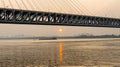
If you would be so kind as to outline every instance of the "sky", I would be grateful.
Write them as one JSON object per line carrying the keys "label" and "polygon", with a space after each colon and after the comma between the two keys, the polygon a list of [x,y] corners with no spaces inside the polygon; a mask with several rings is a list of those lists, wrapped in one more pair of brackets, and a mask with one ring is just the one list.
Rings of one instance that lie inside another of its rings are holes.
{"label": "sky", "polygon": [[[0,7],[3,8],[3,7],[10,8],[21,9],[25,9],[41,11],[51,12],[66,13],[75,14],[84,15],[101,16],[109,17],[120,18],[120,10],[119,3],[120,5],[120,0],[15,0],[0,0]],[[88,27],[76,26],[78,27],[72,26],[54,26],[34,25],[30,25],[8,24],[0,24],[0,36],[14,36],[18,35],[33,36],[71,36],[78,35],[86,33],[97,35],[112,34],[120,35],[120,29],[118,28],[111,28],[93,27]],[[60,28],[63,29],[63,32],[60,32],[58,31]],[[24,5],[23,3],[24,1]]]}

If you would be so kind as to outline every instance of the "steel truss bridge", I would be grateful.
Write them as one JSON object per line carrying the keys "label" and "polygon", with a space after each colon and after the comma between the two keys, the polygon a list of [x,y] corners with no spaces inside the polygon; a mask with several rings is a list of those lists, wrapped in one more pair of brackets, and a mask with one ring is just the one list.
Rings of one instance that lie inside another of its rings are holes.
{"label": "steel truss bridge", "polygon": [[116,18],[100,17],[95,16],[79,15],[70,14],[56,13],[48,12],[34,11],[28,10],[12,9],[4,8],[0,8],[0,23],[11,24],[27,24],[42,25],[55,25],[70,26],[81,26],[96,27],[107,27],[120,28],[120,19]]}

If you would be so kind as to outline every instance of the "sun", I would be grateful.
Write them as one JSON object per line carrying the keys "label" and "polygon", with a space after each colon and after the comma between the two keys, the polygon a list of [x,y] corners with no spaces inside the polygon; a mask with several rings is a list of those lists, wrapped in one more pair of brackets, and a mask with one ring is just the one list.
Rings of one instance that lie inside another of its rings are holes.
{"label": "sun", "polygon": [[57,31],[62,32],[63,32],[63,28],[62,30],[61,28]]}

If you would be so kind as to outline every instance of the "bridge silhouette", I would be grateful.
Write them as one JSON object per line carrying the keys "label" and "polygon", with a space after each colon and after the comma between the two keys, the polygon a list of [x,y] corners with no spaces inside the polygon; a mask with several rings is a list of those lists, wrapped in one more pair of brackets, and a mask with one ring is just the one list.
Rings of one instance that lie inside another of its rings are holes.
{"label": "bridge silhouette", "polygon": [[0,8],[0,23],[7,24],[26,24],[41,25],[54,25],[69,26],[81,26],[96,27],[109,27],[116,28],[120,28],[120,19],[118,18],[101,17],[97,16],[80,15],[76,14],[68,14],[64,13],[50,12],[39,11],[31,10],[16,9],[12,8]]}

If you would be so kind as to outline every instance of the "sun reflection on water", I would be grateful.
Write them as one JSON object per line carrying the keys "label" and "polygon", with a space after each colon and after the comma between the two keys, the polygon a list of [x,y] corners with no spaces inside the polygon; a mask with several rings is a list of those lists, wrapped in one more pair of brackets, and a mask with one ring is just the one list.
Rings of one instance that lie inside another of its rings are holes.
{"label": "sun reflection on water", "polygon": [[61,41],[59,44],[59,54],[60,66],[62,64],[63,56],[63,43]]}

